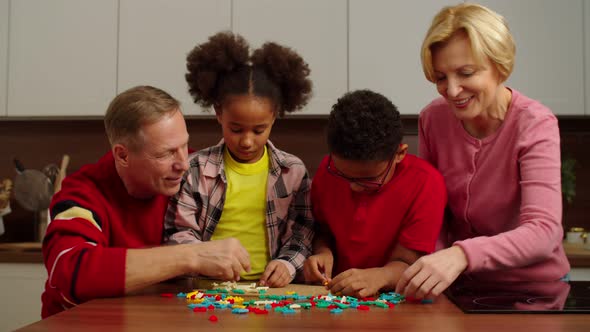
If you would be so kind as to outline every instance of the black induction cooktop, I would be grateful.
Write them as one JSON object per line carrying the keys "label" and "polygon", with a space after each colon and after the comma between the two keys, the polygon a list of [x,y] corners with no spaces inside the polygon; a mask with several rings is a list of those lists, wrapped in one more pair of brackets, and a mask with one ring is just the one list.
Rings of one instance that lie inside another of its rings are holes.
{"label": "black induction cooktop", "polygon": [[557,314],[580,313],[590,313],[590,281],[581,281],[529,282],[499,283],[485,283],[461,279],[454,283],[446,292],[447,297],[465,313],[553,313]]}

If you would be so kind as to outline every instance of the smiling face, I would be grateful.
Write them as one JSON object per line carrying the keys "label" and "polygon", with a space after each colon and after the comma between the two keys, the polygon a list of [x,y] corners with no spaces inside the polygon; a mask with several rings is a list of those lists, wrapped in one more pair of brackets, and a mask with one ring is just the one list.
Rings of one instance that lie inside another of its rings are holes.
{"label": "smiling face", "polygon": [[262,156],[276,116],[274,110],[272,102],[268,98],[264,98],[248,95],[240,95],[227,98],[221,106],[221,109],[216,109],[217,119],[222,128],[223,136],[226,145],[233,158],[237,161],[243,163],[253,163],[259,160]]}
{"label": "smiling face", "polygon": [[139,198],[147,198],[159,194],[171,196],[178,192],[183,174],[188,168],[188,141],[189,137],[183,116],[179,110],[167,116],[165,116],[156,122],[142,126],[140,133],[140,147],[136,150],[130,150],[115,144],[114,151],[115,155],[123,153],[127,156],[122,158],[116,156],[117,162],[124,167],[117,167],[123,170],[122,178],[130,195]]}
{"label": "smiling face", "polygon": [[433,48],[433,66],[435,74],[437,89],[440,95],[444,97],[459,120],[469,121],[481,118],[497,118],[506,108],[504,101],[506,90],[501,81],[498,72],[487,57],[480,63],[474,58],[468,36],[464,31],[459,31],[443,44]]}

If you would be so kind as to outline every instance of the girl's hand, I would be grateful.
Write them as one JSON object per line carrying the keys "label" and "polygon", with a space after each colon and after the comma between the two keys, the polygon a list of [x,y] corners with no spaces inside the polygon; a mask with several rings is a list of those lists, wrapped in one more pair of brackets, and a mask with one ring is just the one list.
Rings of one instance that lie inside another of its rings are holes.
{"label": "girl's hand", "polygon": [[289,270],[286,265],[282,261],[274,260],[269,262],[265,270],[260,279],[259,284],[262,286],[266,286],[276,288],[284,287],[290,283],[292,279]]}

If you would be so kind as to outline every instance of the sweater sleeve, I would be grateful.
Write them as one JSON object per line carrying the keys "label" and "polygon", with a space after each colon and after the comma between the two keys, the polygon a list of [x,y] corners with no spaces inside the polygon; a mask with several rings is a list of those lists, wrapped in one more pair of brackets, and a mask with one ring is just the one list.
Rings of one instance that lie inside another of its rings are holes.
{"label": "sweater sleeve", "polygon": [[562,208],[560,178],[560,152],[559,131],[556,118],[550,114],[534,121],[521,133],[518,161],[520,174],[520,210],[518,224],[514,229],[489,237],[483,236],[456,242],[465,251],[468,261],[468,272],[521,267],[547,260],[561,243],[563,232],[561,221]]}
{"label": "sweater sleeve", "polygon": [[120,296],[124,295],[126,248],[108,248],[108,238],[103,233],[103,225],[96,211],[96,207],[90,207],[73,200],[59,200],[65,196],[57,194],[51,209],[53,219],[48,227],[42,248],[44,260],[48,273],[46,292],[52,304],[47,307],[58,307],[67,308],[95,298]]}

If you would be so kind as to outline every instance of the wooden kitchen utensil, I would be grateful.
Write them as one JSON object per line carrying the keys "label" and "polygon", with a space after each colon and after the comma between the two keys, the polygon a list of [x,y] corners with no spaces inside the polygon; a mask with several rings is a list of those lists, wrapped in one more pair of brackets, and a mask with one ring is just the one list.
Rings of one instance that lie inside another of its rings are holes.
{"label": "wooden kitchen utensil", "polygon": [[58,192],[61,188],[61,184],[63,180],[66,176],[66,172],[70,159],[69,155],[65,154],[62,158],[62,159],[58,175],[57,176],[54,183],[54,194]]}

